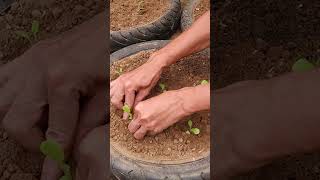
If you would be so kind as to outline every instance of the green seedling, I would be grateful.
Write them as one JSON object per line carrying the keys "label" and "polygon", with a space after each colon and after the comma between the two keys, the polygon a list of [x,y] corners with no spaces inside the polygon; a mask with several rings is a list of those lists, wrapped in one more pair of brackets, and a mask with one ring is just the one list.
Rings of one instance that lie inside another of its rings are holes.
{"label": "green seedling", "polygon": [[293,72],[306,72],[312,70],[316,68],[316,65],[315,65],[304,58],[302,58],[298,60],[293,64],[292,69]]}
{"label": "green seedling", "polygon": [[122,108],[123,111],[127,113],[128,113],[129,117],[129,118],[131,121],[133,117],[130,106],[129,107],[126,103]]}
{"label": "green seedling", "polygon": [[206,85],[210,83],[206,80],[202,80],[200,84],[202,85]]}
{"label": "green seedling", "polygon": [[31,44],[32,42],[32,41],[37,39],[37,36],[39,32],[40,26],[39,21],[34,20],[32,23],[31,28],[32,29],[28,32],[24,31],[16,31],[16,35],[21,38],[24,39],[28,40]]}
{"label": "green seedling", "polygon": [[161,88],[162,92],[165,92],[166,90],[166,85],[163,83],[159,83],[159,87]]}
{"label": "green seedling", "polygon": [[141,15],[145,13],[146,12],[145,9],[145,1],[143,0],[138,0],[138,14]]}
{"label": "green seedling", "polygon": [[188,129],[187,133],[190,134],[190,132],[195,135],[201,134],[200,133],[200,129],[196,128],[193,128],[193,124],[192,120],[188,120],[187,124],[188,122],[189,131]]}
{"label": "green seedling", "polygon": [[116,72],[119,76],[123,73],[123,69],[121,68],[118,69],[120,70],[116,70]]}
{"label": "green seedling", "polygon": [[60,180],[72,180],[71,169],[69,165],[65,162],[65,157],[64,152],[60,145],[56,142],[53,140],[48,139],[48,140],[42,142],[40,146],[40,149],[43,154],[49,158],[57,162],[59,166],[59,167],[64,173],[63,177],[60,178]]}

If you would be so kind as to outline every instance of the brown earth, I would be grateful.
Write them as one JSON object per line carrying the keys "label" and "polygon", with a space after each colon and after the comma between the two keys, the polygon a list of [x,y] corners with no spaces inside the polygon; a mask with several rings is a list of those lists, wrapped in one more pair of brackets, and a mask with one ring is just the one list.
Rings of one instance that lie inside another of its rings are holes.
{"label": "brown earth", "polygon": [[197,19],[207,11],[210,10],[210,0],[200,0],[199,5],[198,3],[194,10],[194,19]]}
{"label": "brown earth", "polygon": [[[91,1],[83,0],[47,0],[43,1],[33,0],[17,0],[4,16],[0,16],[0,64],[4,64],[19,56],[28,49],[35,43],[42,39],[54,36],[71,28],[89,19],[100,12],[104,11],[104,0],[98,0]],[[0,180],[35,180],[40,178],[40,175],[42,163],[42,156],[39,154],[32,154],[27,152],[8,136],[6,132],[0,127]],[[37,38],[30,43],[27,41],[18,37],[15,32],[18,30],[29,31],[33,20],[36,20],[40,22],[40,31]]]}
{"label": "brown earth", "polygon": [[[151,162],[168,161],[181,161],[198,159],[202,156],[208,155],[210,146],[210,117],[208,112],[199,112],[185,118],[180,122],[167,129],[163,132],[153,137],[145,137],[143,141],[135,140],[128,130],[129,120],[124,120],[120,117],[122,116],[121,111],[116,111],[112,105],[110,110],[111,116],[110,129],[111,141],[111,145],[115,147],[133,158],[146,160]],[[209,79],[210,72],[209,68],[210,66],[208,58],[199,54],[188,57],[164,70],[158,83],[163,83],[167,86],[167,90],[174,90],[189,86],[194,86],[199,85],[201,80]],[[115,71],[121,68],[126,72],[132,70],[141,65],[147,60],[151,52],[144,51],[112,64],[110,71],[112,80],[119,76]],[[194,126],[200,129],[201,133],[198,135],[187,134],[188,127],[186,122],[188,119],[192,119]],[[155,96],[161,93],[161,88],[157,85],[152,91],[149,97]]]}
{"label": "brown earth", "polygon": [[110,29],[113,31],[123,30],[127,29],[131,27],[135,27],[149,23],[157,19],[164,14],[167,9],[169,8],[170,4],[170,0],[111,0],[110,5]]}
{"label": "brown earth", "polygon": [[[213,66],[213,78],[215,88],[221,88],[239,81],[255,79],[267,79],[289,73],[294,62],[301,57],[306,57],[309,61],[314,62],[320,58],[320,1],[312,1],[286,0],[282,1],[274,0],[254,0],[252,1],[240,0],[231,1],[227,0],[220,0],[213,3],[213,8],[214,44],[212,44],[214,57]],[[242,176],[233,178],[239,180],[316,180],[320,178],[320,157],[318,152],[311,154],[306,154],[294,155],[277,160],[271,164]]]}

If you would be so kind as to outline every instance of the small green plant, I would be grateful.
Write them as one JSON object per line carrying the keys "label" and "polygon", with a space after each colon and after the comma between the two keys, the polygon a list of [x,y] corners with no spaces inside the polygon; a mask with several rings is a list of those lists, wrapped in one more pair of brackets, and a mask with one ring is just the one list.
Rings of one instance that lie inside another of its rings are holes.
{"label": "small green plant", "polygon": [[58,163],[59,167],[64,173],[63,177],[60,178],[60,180],[72,180],[71,170],[69,165],[65,162],[65,157],[64,152],[60,145],[56,142],[53,140],[48,139],[48,140],[42,142],[40,146],[40,149],[43,154]]}
{"label": "small green plant", "polygon": [[143,0],[138,0],[138,14],[141,15],[145,13],[146,12],[145,7],[145,1]]}
{"label": "small green plant", "polygon": [[166,90],[166,85],[163,83],[159,83],[159,87],[161,88],[162,92],[165,92]]}
{"label": "small green plant", "polygon": [[202,80],[200,84],[202,85],[206,85],[210,83],[206,80]]}
{"label": "small green plant", "polygon": [[122,67],[121,69],[120,67],[118,71],[117,69],[116,72],[119,76],[122,75],[123,71]]}
{"label": "small green plant", "polygon": [[304,58],[300,58],[302,59],[299,59],[293,64],[292,69],[293,72],[304,72],[312,70],[316,68],[316,66],[319,66],[320,62],[319,62],[320,60],[319,60],[314,64],[310,62]]}
{"label": "small green plant", "polygon": [[122,109],[123,111],[127,113],[128,113],[129,117],[129,118],[131,121],[133,117],[130,106],[126,104],[122,107]]}
{"label": "small green plant", "polygon": [[190,132],[195,135],[201,134],[200,133],[200,129],[196,128],[193,128],[193,124],[192,120],[188,120],[187,125],[188,123],[189,131],[188,129],[187,133],[190,134]]}
{"label": "small green plant", "polygon": [[37,39],[37,35],[38,35],[40,27],[39,21],[34,20],[32,23],[30,32],[22,31],[16,31],[16,35],[19,37],[27,40],[31,43],[32,43],[32,41]]}

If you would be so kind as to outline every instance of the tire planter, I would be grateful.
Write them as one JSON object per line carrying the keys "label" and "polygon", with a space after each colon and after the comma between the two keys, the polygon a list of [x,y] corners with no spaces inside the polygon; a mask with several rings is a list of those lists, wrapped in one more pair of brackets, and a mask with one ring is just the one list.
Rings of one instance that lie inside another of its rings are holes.
{"label": "tire planter", "polygon": [[[191,161],[183,163],[171,163],[165,164],[153,163],[145,161],[137,160],[130,159],[122,154],[114,148],[112,144],[110,144],[110,148],[111,170],[114,176],[122,180],[130,179],[131,180],[153,180],[166,179],[199,180],[203,179],[208,180],[210,179],[210,155],[195,161]],[[144,50],[159,49],[164,46],[170,41],[167,40],[159,40],[155,41],[151,41],[137,44],[129,46],[111,54],[111,63],[137,53]]]}
{"label": "tire planter", "polygon": [[169,9],[159,18],[154,21],[150,23],[145,25],[127,29],[128,30],[115,31],[111,31],[110,34],[111,48],[111,52],[114,52],[120,49],[130,45],[147,41],[153,40],[168,39],[175,31],[179,27],[180,23],[181,11],[181,5],[180,0],[169,0],[171,1]]}
{"label": "tire planter", "polygon": [[181,20],[181,30],[184,31],[190,27],[193,24],[194,20],[194,11],[196,7],[200,2],[202,0],[188,0],[187,4],[185,6],[182,11]]}

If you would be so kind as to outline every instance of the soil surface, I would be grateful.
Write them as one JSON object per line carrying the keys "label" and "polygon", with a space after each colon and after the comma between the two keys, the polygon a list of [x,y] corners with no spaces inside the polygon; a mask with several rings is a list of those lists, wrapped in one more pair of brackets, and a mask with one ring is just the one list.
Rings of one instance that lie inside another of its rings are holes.
{"label": "soil surface", "polygon": [[[231,1],[227,0],[220,0],[213,3],[214,20],[213,18],[215,44],[213,44],[214,53],[213,70],[214,84],[215,88],[221,88],[239,81],[257,79],[266,79],[285,74],[290,72],[293,64],[296,60],[302,57],[314,62],[320,58],[320,1],[310,1],[288,0],[281,1],[275,0],[254,0],[252,1],[240,0]],[[319,153],[314,153],[287,157],[276,161],[271,164],[240,177],[233,178],[239,180],[315,180],[320,178],[320,158]]]}
{"label": "soil surface", "polygon": [[[104,11],[104,1],[102,0],[89,1],[83,0],[47,0],[43,1],[31,0],[16,0],[16,1],[4,16],[0,16],[0,66],[10,61],[19,56],[34,44],[40,40],[48,38],[70,29],[75,26],[89,19],[100,12]],[[39,154],[32,154],[27,152],[8,136],[6,132],[0,127],[0,180],[36,180],[40,178],[42,162],[42,156]],[[40,30],[37,39],[33,39],[31,43],[24,39],[20,38],[16,35],[16,31],[20,30],[25,31],[30,31],[33,19],[39,21],[40,25]]]}
{"label": "soil surface", "polygon": [[170,5],[170,0],[111,0],[110,9],[110,18],[111,22],[110,29],[114,31],[124,30],[132,27],[136,27],[142,25],[152,22],[162,16],[169,7]]}
{"label": "soil surface", "polygon": [[198,3],[194,10],[194,19],[197,19],[207,11],[210,10],[210,0],[200,0],[199,5]]}
{"label": "soil surface", "polygon": [[[210,146],[210,117],[208,112],[199,112],[185,118],[163,132],[153,137],[149,136],[140,141],[134,139],[133,135],[129,133],[128,126],[130,120],[123,120],[121,111],[116,111],[112,104],[110,109],[111,117],[110,133],[111,137],[111,145],[117,148],[120,148],[128,155],[137,159],[141,159],[152,162],[167,161],[188,161],[197,159],[209,154]],[[158,83],[164,83],[168,90],[172,90],[199,85],[202,80],[209,79],[210,72],[209,68],[210,66],[208,57],[198,54],[186,58],[164,70]],[[131,71],[144,63],[148,58],[152,51],[144,51],[112,64],[110,71],[111,79],[116,79],[119,75],[115,72],[119,69],[122,68],[124,72]],[[187,134],[188,126],[186,121],[191,118],[193,122],[193,127],[198,127],[201,131],[199,135]],[[162,92],[158,84],[152,91],[148,98],[158,95]]]}

